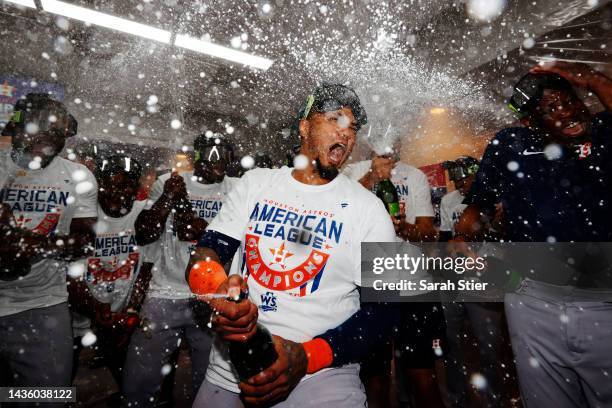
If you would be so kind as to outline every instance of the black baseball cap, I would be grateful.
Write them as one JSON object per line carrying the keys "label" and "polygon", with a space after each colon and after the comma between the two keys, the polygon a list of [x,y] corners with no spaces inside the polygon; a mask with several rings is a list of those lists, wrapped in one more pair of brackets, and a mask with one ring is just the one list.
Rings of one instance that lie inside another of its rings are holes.
{"label": "black baseball cap", "polygon": [[514,87],[513,93],[508,103],[508,107],[520,118],[526,116],[532,108],[536,106],[542,97],[545,89],[561,90],[570,92],[574,92],[570,82],[557,74],[551,73],[528,73],[521,78]]}
{"label": "black baseball cap", "polygon": [[316,112],[323,113],[337,110],[346,107],[350,108],[355,118],[357,130],[367,123],[367,115],[365,110],[361,103],[359,98],[353,89],[347,86],[339,84],[324,84],[319,86],[309,95],[299,111],[298,120],[306,119],[311,113]]}
{"label": "black baseball cap", "polygon": [[11,118],[2,131],[2,136],[15,136],[19,130],[23,131],[28,123],[36,124],[38,131],[43,132],[57,132],[66,138],[76,135],[77,131],[77,121],[67,110],[61,102],[51,99],[48,94],[40,93],[28,93],[25,98],[17,101]]}

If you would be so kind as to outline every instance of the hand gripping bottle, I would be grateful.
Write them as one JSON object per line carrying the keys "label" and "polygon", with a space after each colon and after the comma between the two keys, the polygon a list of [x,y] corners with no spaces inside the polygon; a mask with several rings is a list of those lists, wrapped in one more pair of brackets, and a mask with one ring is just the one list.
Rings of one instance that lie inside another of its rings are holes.
{"label": "hand gripping bottle", "polygon": [[[230,359],[241,381],[245,381],[255,375],[267,368],[278,358],[270,332],[258,323],[256,332],[248,341],[244,342],[233,341],[229,342],[229,349]],[[189,284],[191,291],[197,295],[211,295],[215,294],[219,286],[224,282],[227,277],[223,268],[219,263],[212,261],[199,261],[191,269],[189,275]],[[228,298],[228,300],[239,302],[245,299],[247,295],[242,291],[238,299]]]}

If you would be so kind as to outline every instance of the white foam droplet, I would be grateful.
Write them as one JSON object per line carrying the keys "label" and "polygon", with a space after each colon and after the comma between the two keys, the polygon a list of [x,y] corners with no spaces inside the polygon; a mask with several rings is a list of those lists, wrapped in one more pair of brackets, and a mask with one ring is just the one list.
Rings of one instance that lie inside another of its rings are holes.
{"label": "white foam droplet", "polygon": [[544,150],[544,154],[548,160],[556,160],[560,158],[561,158],[563,152],[561,146],[555,143],[550,143],[552,144],[547,145]]}
{"label": "white foam droplet", "polygon": [[509,161],[507,165],[508,170],[513,171],[514,171],[518,170],[519,166],[518,162],[514,161]]}
{"label": "white foam droplet", "polygon": [[182,126],[182,125],[181,121],[177,119],[173,119],[171,122],[171,128],[177,130],[181,128]]}
{"label": "white foam droplet", "polygon": [[240,48],[242,41],[240,37],[238,36],[231,38],[231,46],[234,48]]}
{"label": "white foam droplet", "polygon": [[92,190],[94,186],[92,182],[88,181],[83,181],[78,183],[75,187],[75,190],[77,194],[84,194]]}
{"label": "white foam droplet", "polygon": [[30,135],[34,135],[35,134],[39,131],[39,127],[36,123],[30,122],[26,124],[25,129],[26,133]]}
{"label": "white foam droplet", "polygon": [[302,154],[298,154],[294,159],[294,168],[298,170],[303,170],[307,168],[308,166],[309,161],[307,157]]}
{"label": "white foam droplet", "polygon": [[68,267],[67,274],[72,278],[79,278],[83,276],[85,272],[85,264],[82,262],[72,262]]}
{"label": "white foam droplet", "polygon": [[500,16],[504,10],[506,6],[506,0],[468,0],[467,5],[467,11],[470,16],[475,19],[481,21],[490,21]]}
{"label": "white foam droplet", "polygon": [[87,173],[83,170],[77,170],[72,173],[72,179],[77,182],[79,182],[85,180],[87,176]]}
{"label": "white foam droplet", "polygon": [[474,373],[471,377],[470,382],[476,389],[481,390],[486,388],[487,386],[487,381],[485,377],[482,374],[478,373]]}
{"label": "white foam droplet", "polygon": [[41,164],[40,160],[37,160],[35,159],[31,161],[28,164],[29,169],[33,170],[37,170],[41,168]]}
{"label": "white foam droplet", "polygon": [[341,128],[345,129],[349,127],[350,125],[350,120],[346,115],[342,115],[338,118],[337,123]]}
{"label": "white foam droplet", "polygon": [[523,41],[523,48],[525,49],[529,49],[533,48],[535,44],[535,40],[531,37],[527,38]]}
{"label": "white foam droplet", "polygon": [[81,340],[81,344],[85,347],[89,347],[95,344],[97,340],[97,338],[95,334],[91,331],[87,331]]}
{"label": "white foam droplet", "polygon": [[171,371],[172,368],[170,364],[164,364],[161,369],[161,374],[164,376],[168,375]]}
{"label": "white foam droplet", "polygon": [[249,155],[245,155],[247,156],[242,157],[240,162],[241,166],[245,169],[250,169],[255,165],[255,161],[253,157]]}

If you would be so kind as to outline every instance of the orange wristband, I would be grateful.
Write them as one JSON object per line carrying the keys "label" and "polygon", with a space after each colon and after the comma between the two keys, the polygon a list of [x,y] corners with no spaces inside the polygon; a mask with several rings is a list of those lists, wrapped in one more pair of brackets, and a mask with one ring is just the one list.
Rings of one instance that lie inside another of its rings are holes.
{"label": "orange wristband", "polygon": [[307,374],[311,374],[316,372],[331,365],[333,361],[333,353],[330,345],[323,339],[317,338],[312,340],[302,343],[304,349],[308,360],[307,370]]}

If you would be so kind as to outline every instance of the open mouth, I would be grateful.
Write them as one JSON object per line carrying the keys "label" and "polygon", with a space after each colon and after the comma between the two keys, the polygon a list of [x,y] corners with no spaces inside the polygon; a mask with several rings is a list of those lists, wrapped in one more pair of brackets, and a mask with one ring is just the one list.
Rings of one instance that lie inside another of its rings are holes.
{"label": "open mouth", "polygon": [[573,136],[582,134],[585,130],[585,123],[581,122],[572,121],[566,126],[562,129],[562,133],[569,136]]}
{"label": "open mouth", "polygon": [[339,143],[335,143],[330,147],[328,156],[330,163],[331,164],[336,165],[340,164],[347,150],[347,146],[345,144]]}

